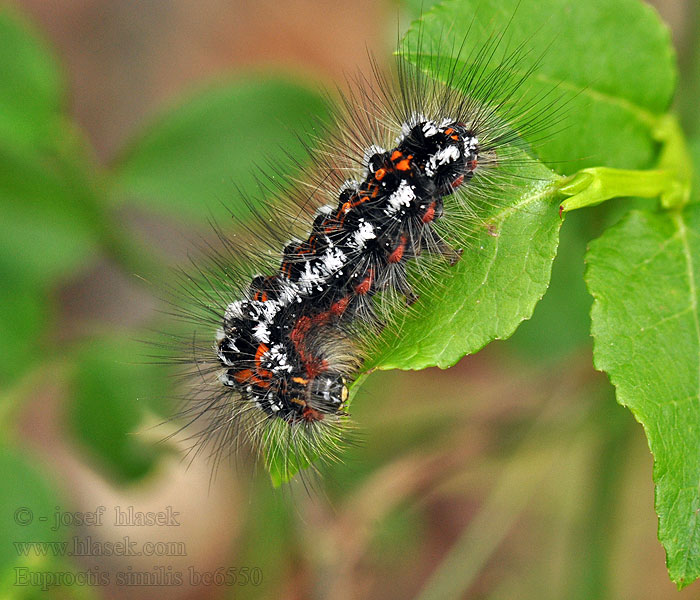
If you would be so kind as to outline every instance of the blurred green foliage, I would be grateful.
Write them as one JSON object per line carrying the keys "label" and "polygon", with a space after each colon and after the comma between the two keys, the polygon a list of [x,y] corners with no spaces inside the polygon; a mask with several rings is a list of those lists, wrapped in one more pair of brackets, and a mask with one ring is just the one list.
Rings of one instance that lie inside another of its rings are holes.
{"label": "blurred green foliage", "polygon": [[[168,272],[154,247],[146,248],[136,232],[125,227],[115,208],[134,205],[155,215],[165,213],[185,223],[229,214],[224,206],[235,189],[255,194],[255,175],[263,165],[270,147],[279,148],[279,163],[299,162],[311,138],[297,132],[307,130],[312,118],[321,118],[328,112],[327,100],[307,85],[291,81],[288,75],[249,75],[211,85],[166,112],[131,143],[111,169],[100,170],[94,162],[92,150],[65,110],[65,79],[52,52],[25,19],[4,3],[0,8],[0,281],[0,330],[4,351],[0,367],[0,383],[4,388],[0,413],[8,444],[15,436],[13,419],[26,394],[39,379],[59,371],[67,377],[70,392],[66,415],[69,430],[103,473],[119,484],[133,483],[152,471],[169,448],[147,429],[170,416],[174,408],[167,400],[175,395],[172,377],[148,356],[147,346],[137,340],[144,332],[116,327],[98,329],[100,336],[59,342],[53,329],[56,286],[78,276],[99,257],[108,257],[125,271],[157,279]],[[4,447],[0,469],[4,480],[0,499],[5,517],[31,499],[32,508],[42,514],[52,514],[57,498],[53,485],[14,450]],[[11,544],[33,536],[49,542],[44,533],[37,535],[36,527],[5,529],[0,535],[0,583],[12,587],[10,566],[17,566],[17,552]],[[32,596],[31,588],[19,591]]]}
{"label": "blurred green foliage", "polygon": [[73,432],[100,460],[102,469],[124,483],[143,477],[157,462],[168,447],[164,444],[156,446],[142,439],[147,432],[141,431],[144,414],[154,407],[159,410],[153,413],[155,423],[167,418],[171,407],[163,406],[163,391],[170,387],[169,377],[161,365],[136,361],[143,353],[143,344],[136,341],[113,336],[92,340],[76,350],[73,401],[69,416]]}
{"label": "blurred green foliage", "polygon": [[[0,510],[3,517],[0,526],[0,582],[8,582],[8,588],[2,589],[3,593],[11,586],[11,568],[18,565],[18,554],[14,543],[30,542],[39,539],[49,542],[60,541],[65,538],[65,529],[53,531],[37,519],[38,515],[53,515],[59,496],[54,487],[56,483],[46,473],[39,470],[30,456],[25,455],[14,449],[3,446],[0,455],[0,470],[3,480],[2,494],[0,494]],[[32,557],[26,557],[23,564],[28,564]]]}
{"label": "blurred green foliage", "polygon": [[210,86],[164,113],[128,146],[114,166],[115,187],[111,196],[116,204],[128,203],[187,219],[205,220],[212,217],[221,221],[235,208],[237,217],[242,218],[247,207],[241,202],[231,206],[232,189],[238,194],[260,195],[259,178],[271,161],[275,161],[271,168],[294,173],[298,168],[293,165],[293,160],[304,156],[304,145],[311,142],[307,134],[297,134],[312,129],[314,115],[320,118],[327,113],[327,104],[318,93],[283,76],[276,77],[269,74],[250,74],[231,83],[220,83]]}
{"label": "blurred green foliage", "polygon": [[0,79],[3,85],[0,91],[0,139],[11,148],[19,145],[33,150],[50,148],[56,140],[56,129],[60,126],[61,112],[64,102],[65,84],[57,61],[48,47],[25,19],[7,6],[3,6],[0,24]]}

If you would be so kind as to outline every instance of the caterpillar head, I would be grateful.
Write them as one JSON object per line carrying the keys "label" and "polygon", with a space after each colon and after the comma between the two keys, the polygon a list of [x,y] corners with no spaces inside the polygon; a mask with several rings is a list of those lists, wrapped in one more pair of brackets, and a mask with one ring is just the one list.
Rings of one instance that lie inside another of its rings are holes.
{"label": "caterpillar head", "polygon": [[300,420],[310,422],[323,420],[325,415],[335,415],[341,413],[348,398],[348,390],[345,377],[341,375],[332,373],[323,373],[311,378],[299,377],[292,377],[287,386],[286,394],[289,405],[294,407],[292,420]]}

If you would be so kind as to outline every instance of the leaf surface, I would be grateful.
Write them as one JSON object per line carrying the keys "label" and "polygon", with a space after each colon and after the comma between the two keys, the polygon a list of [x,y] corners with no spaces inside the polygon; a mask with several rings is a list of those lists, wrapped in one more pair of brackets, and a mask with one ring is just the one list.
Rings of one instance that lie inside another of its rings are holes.
{"label": "leaf surface", "polygon": [[666,549],[668,570],[672,580],[682,587],[700,576],[700,313],[698,302],[700,291],[700,205],[694,203],[682,212],[662,213],[635,210],[591,244],[588,254],[587,285],[595,300],[591,312],[595,367],[607,373],[616,389],[618,402],[629,408],[643,426],[654,458],[655,503],[659,521],[659,538]]}

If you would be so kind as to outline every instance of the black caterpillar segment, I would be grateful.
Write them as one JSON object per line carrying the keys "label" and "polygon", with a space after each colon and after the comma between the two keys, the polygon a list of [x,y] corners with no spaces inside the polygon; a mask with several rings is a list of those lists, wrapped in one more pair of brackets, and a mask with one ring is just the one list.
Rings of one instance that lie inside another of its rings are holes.
{"label": "black caterpillar segment", "polygon": [[291,423],[323,421],[328,415],[343,415],[348,393],[346,382],[354,375],[360,359],[349,332],[353,320],[360,311],[376,322],[370,299],[379,290],[393,290],[404,294],[410,304],[416,297],[406,280],[406,262],[426,250],[443,254],[454,261],[459,255],[444,242],[432,226],[443,214],[443,200],[472,177],[479,161],[479,138],[466,124],[447,118],[438,122],[416,114],[404,126],[394,149],[387,150],[374,146],[366,152],[364,180],[346,182],[340,189],[337,207],[323,206],[317,212],[308,239],[290,243],[284,250],[279,273],[254,277],[246,297],[228,304],[216,342],[218,360],[223,368],[220,381],[237,392],[245,402],[251,402],[268,415]]}

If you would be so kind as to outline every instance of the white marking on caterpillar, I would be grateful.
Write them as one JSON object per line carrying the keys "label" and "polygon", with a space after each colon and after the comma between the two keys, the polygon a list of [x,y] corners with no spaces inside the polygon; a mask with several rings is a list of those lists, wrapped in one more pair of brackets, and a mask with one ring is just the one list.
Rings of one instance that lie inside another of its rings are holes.
{"label": "white marking on caterpillar", "polygon": [[415,193],[408,182],[407,180],[402,180],[399,186],[395,192],[391,194],[388,200],[389,206],[384,211],[385,214],[392,215],[402,209],[408,208],[416,197]]}
{"label": "white marking on caterpillar", "polygon": [[365,246],[367,241],[371,239],[375,239],[376,236],[373,225],[369,223],[362,221],[358,228],[353,235],[353,241],[355,246],[359,249],[363,249]]}
{"label": "white marking on caterpillar", "polygon": [[440,166],[457,161],[460,157],[460,153],[459,148],[454,144],[440,150],[430,157],[425,167],[425,173],[430,177],[434,176]]}
{"label": "white marking on caterpillar", "polygon": [[229,387],[234,387],[235,383],[228,375],[226,371],[223,372],[218,375],[218,379],[224,386]]}
{"label": "white marking on caterpillar", "polygon": [[422,113],[418,112],[414,112],[408,120],[404,121],[401,125],[401,134],[396,138],[395,142],[397,145],[401,143],[411,132],[411,131],[417,124],[429,121]]}
{"label": "white marking on caterpillar", "polygon": [[426,121],[422,129],[423,133],[426,138],[431,137],[438,134],[439,130],[436,124],[432,121]]}
{"label": "white marking on caterpillar", "polygon": [[290,372],[294,369],[288,362],[288,356],[283,346],[279,344],[273,344],[265,356],[270,366],[270,370],[276,373]]}
{"label": "white marking on caterpillar", "polygon": [[363,167],[363,179],[367,177],[371,171],[370,168],[370,161],[373,156],[377,154],[381,154],[386,153],[386,149],[382,148],[381,146],[375,145],[370,145],[364,152],[362,163]]}
{"label": "white marking on caterpillar", "polygon": [[[356,191],[359,187],[360,183],[353,179],[348,179],[343,182],[338,191],[340,194],[346,190]],[[332,206],[327,206],[328,210],[329,215],[333,210]],[[363,162],[363,165],[366,165],[369,159],[367,156]],[[326,207],[324,206],[319,209],[319,212]]]}
{"label": "white marking on caterpillar", "polygon": [[323,264],[327,274],[331,274],[341,270],[347,259],[347,255],[337,248],[333,249],[329,249],[323,256]]}
{"label": "white marking on caterpillar", "polygon": [[254,326],[253,331],[253,336],[259,341],[266,344],[270,342],[270,331],[268,327],[266,322],[263,321]]}
{"label": "white marking on caterpillar", "polygon": [[477,136],[469,136],[464,139],[465,156],[468,157],[474,156],[478,153],[478,149],[479,143]]}
{"label": "white marking on caterpillar", "polygon": [[247,301],[240,300],[230,303],[225,310],[224,317],[226,321],[230,321],[243,318],[243,309],[242,305]]}

